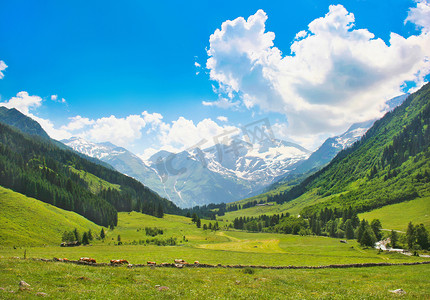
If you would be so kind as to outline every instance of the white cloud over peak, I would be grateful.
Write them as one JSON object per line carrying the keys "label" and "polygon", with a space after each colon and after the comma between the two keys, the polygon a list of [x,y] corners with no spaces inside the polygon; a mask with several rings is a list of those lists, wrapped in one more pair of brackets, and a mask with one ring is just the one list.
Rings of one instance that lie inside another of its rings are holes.
{"label": "white cloud over peak", "polygon": [[[221,90],[233,90],[248,109],[257,106],[266,111],[280,112],[286,115],[288,120],[287,134],[292,137],[324,135],[345,130],[351,123],[380,117],[385,107],[385,101],[402,93],[401,89],[405,81],[413,81],[420,87],[430,70],[429,52],[430,46],[430,35],[424,28],[421,34],[407,38],[391,32],[389,45],[366,29],[354,29],[355,16],[340,5],[331,5],[326,15],[311,22],[306,30],[298,32],[290,48],[291,54],[283,56],[280,50],[274,46],[275,33],[266,31],[265,23],[268,15],[261,9],[246,20],[241,17],[231,21],[225,21],[210,37],[207,66],[210,72],[210,78],[218,83]],[[420,2],[415,9],[411,9],[407,20],[426,28],[424,15],[427,16],[428,2]],[[225,108],[234,100],[229,96],[224,100]],[[216,106],[215,102],[203,102],[204,105]]]}
{"label": "white cloud over peak", "polygon": [[56,129],[54,125],[50,120],[39,117],[33,114],[34,111],[42,105],[42,98],[36,95],[32,96],[23,90],[22,92],[20,92],[14,97],[5,102],[0,103],[0,105],[9,108],[9,109],[14,108],[20,111],[20,112],[38,122],[51,138],[60,140],[61,139],[70,138],[71,134],[66,130],[62,129]]}
{"label": "white cloud over peak", "polygon": [[0,103],[0,106],[3,106],[9,108],[9,109],[14,108],[18,110],[22,113],[29,116],[30,112],[29,111],[39,107],[42,105],[42,98],[38,96],[30,96],[27,92],[23,91],[21,91],[14,97],[5,102]]}
{"label": "white cloud over peak", "polygon": [[0,79],[3,79],[4,78],[4,74],[3,71],[8,67],[5,63],[4,61],[0,60]]}
{"label": "white cloud over peak", "polygon": [[88,118],[82,117],[78,115],[77,116],[69,118],[70,122],[68,123],[70,124],[64,125],[60,128],[67,131],[74,131],[79,130],[91,125],[95,124],[95,121]]}

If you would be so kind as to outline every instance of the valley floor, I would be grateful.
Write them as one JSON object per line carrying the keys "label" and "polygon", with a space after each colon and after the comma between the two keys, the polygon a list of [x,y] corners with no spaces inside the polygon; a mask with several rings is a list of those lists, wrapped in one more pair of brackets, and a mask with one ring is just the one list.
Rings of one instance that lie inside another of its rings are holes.
{"label": "valley floor", "polygon": [[[219,222],[220,232],[200,229],[188,218],[168,214],[161,219],[135,212],[119,214],[119,225],[113,230],[106,229],[106,239],[94,240],[91,246],[61,247],[57,244],[28,247],[13,244],[14,240],[10,239],[7,246],[0,247],[0,298],[30,298],[41,292],[54,299],[67,298],[115,299],[148,298],[224,299],[228,298],[257,299],[312,298],[385,298],[398,296],[389,290],[404,289],[406,298],[430,298],[430,265],[395,266],[345,269],[290,270],[203,268],[135,268],[104,266],[97,267],[53,262],[36,261],[28,258],[65,258],[76,261],[81,257],[92,257],[99,263],[108,263],[112,259],[125,259],[132,264],[144,264],[148,261],[172,263],[176,259],[183,259],[192,263],[196,260],[203,264],[287,266],[317,266],[335,264],[380,263],[399,263],[422,262],[429,259],[415,256],[410,257],[397,253],[380,253],[375,249],[360,247],[355,240],[348,240],[344,244],[338,239],[325,237],[243,232],[243,231],[226,230],[224,222]],[[176,246],[162,246],[150,245],[145,241],[153,237],[146,235],[145,227],[163,229],[163,234],[154,237],[161,240],[176,239]],[[30,285],[29,289],[20,290],[18,284],[22,279]],[[202,220],[203,224],[216,221]],[[27,258],[18,260],[11,257]]]}

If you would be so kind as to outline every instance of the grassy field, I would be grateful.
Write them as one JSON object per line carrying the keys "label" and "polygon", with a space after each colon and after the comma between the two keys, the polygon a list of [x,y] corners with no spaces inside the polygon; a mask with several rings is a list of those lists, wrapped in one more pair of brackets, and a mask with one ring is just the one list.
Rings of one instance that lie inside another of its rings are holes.
{"label": "grassy field", "polygon": [[94,232],[99,232],[101,228],[78,214],[60,209],[32,198],[29,198],[13,191],[0,187],[0,205],[1,209],[0,218],[0,246],[19,246],[54,245],[59,245],[61,242],[61,238],[64,231],[69,231],[77,228],[81,233],[90,229]]}
{"label": "grassy field", "polygon": [[[374,249],[362,249],[354,239],[345,244],[334,238],[310,236],[302,236],[262,233],[250,233],[239,231],[205,231],[196,227],[189,218],[167,215],[162,220],[143,214],[133,212],[131,213],[119,213],[119,224],[117,228],[108,231],[105,241],[95,240],[92,246],[84,246],[68,248],[62,248],[57,245],[41,247],[22,247],[15,249],[11,247],[0,247],[0,256],[7,257],[17,256],[22,257],[25,250],[27,257],[42,258],[63,257],[76,260],[83,256],[93,257],[99,262],[107,262],[111,259],[126,259],[131,263],[146,263],[146,261],[154,261],[158,263],[171,262],[178,257],[190,262],[197,260],[202,263],[217,264],[274,265],[309,265],[313,266],[342,263],[389,262],[395,263],[399,262],[422,261],[424,258],[410,257],[393,253],[384,253],[380,254]],[[145,234],[144,227],[156,227],[163,230],[163,234],[156,237],[160,239],[177,238],[177,246],[138,245],[137,241],[152,238]],[[121,238],[122,245],[117,245],[118,234]]]}
{"label": "grassy field", "polygon": [[391,205],[386,206],[369,212],[358,215],[360,219],[364,218],[368,220],[376,219],[380,220],[384,229],[391,229],[403,231],[406,231],[407,225],[411,220],[415,224],[423,223],[428,228],[430,228],[430,197],[423,198],[419,198],[414,200]]}
{"label": "grassy field", "polygon": [[[27,299],[38,298],[37,293],[45,293],[48,299],[90,299],[173,299],[293,299],[387,299],[391,298],[426,299],[430,298],[430,281],[425,279],[430,277],[430,265],[410,266],[397,266],[349,269],[297,270],[269,270],[257,269],[251,274],[246,274],[243,270],[233,269],[201,269],[141,268],[129,269],[125,267],[92,267],[60,263],[50,263],[28,260],[0,259],[0,298],[5,299],[23,298]],[[18,284],[22,279],[30,285],[29,289],[20,290]],[[402,289],[407,293],[402,297],[389,291]]]}
{"label": "grassy field", "polygon": [[[144,264],[148,261],[171,262],[178,258],[191,262],[197,260],[201,263],[226,265],[230,264],[280,266],[318,266],[322,265],[378,262],[399,263],[427,260],[420,257],[410,257],[396,253],[379,253],[374,249],[362,249],[354,239],[342,244],[336,239],[324,237],[258,233],[228,230],[228,222],[219,221],[220,232],[200,229],[186,217],[166,215],[161,219],[135,212],[118,214],[118,226],[113,230],[106,229],[106,240],[94,240],[92,245],[66,248],[57,246],[63,230],[70,230],[76,227],[81,231],[91,229],[98,233],[101,228],[76,214],[64,211],[41,202],[4,189],[0,189],[0,199],[2,207],[0,234],[2,241],[0,248],[0,298],[33,298],[39,292],[46,293],[48,298],[80,298],[103,299],[156,298],[167,299],[175,298],[214,299],[236,298],[267,299],[301,298],[387,298],[396,296],[388,291],[401,288],[407,292],[406,298],[429,298],[430,282],[424,279],[430,276],[430,265],[380,267],[352,269],[296,270],[277,270],[251,269],[249,274],[239,269],[193,269],[104,267],[91,267],[60,263],[35,261],[28,259],[14,259],[10,257],[49,258],[57,257],[77,260],[83,256],[95,258],[99,262],[107,262],[111,259],[126,259],[133,264]],[[145,234],[145,227],[155,227],[164,231],[155,237],[159,239],[176,239],[176,246],[155,246],[144,241],[154,238]],[[31,285],[29,290],[20,290],[18,284],[22,279]],[[25,236],[18,235],[10,236],[16,226],[20,226],[18,232],[24,232]],[[216,221],[202,220],[202,225],[212,223]],[[118,235],[123,244],[118,246]],[[16,244],[21,239],[24,244]]]}

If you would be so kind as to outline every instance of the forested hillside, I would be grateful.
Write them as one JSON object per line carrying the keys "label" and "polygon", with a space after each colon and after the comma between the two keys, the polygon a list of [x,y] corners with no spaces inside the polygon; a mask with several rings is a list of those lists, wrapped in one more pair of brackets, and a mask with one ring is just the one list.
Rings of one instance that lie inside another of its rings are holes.
{"label": "forested hillside", "polygon": [[[117,211],[126,211],[137,210],[152,215],[161,215],[165,212],[174,213],[179,213],[180,209],[171,202],[160,197],[139,182],[118,172],[86,160],[74,152],[61,149],[49,140],[25,134],[7,125],[0,123],[0,185],[6,187],[30,197],[38,199],[64,209],[74,211],[100,225],[113,226],[117,225]],[[76,170],[86,172],[112,184],[119,185],[119,190],[110,188],[100,190],[98,193],[92,193],[89,188],[89,183],[76,172]]]}
{"label": "forested hillside", "polygon": [[386,114],[383,118],[376,122],[363,138],[351,147],[340,152],[330,164],[287,192],[270,197],[269,201],[283,203],[297,198],[308,192],[315,192],[320,197],[330,199],[307,208],[302,212],[307,216],[325,207],[339,208],[343,209],[350,206],[359,212],[366,211],[389,204],[401,202],[430,194],[430,151],[429,147],[430,137],[430,84],[427,84],[417,92],[408,97],[404,103],[393,111]]}

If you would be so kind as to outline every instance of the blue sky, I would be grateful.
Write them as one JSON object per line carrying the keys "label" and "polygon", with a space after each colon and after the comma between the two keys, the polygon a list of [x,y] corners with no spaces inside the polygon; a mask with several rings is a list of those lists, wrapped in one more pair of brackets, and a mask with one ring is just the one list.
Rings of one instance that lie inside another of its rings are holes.
{"label": "blue sky", "polygon": [[[428,73],[428,63],[424,62],[429,52],[428,33],[426,19],[429,3],[398,0],[388,1],[290,1],[160,1],[156,3],[147,1],[0,1],[0,60],[8,67],[3,69],[0,84],[0,102],[9,107],[13,106],[38,119],[54,139],[77,135],[99,142],[105,139],[141,154],[148,148],[178,150],[185,148],[202,138],[268,116],[278,137],[292,140],[314,150],[327,136],[342,132],[353,122],[380,116],[384,102],[401,91],[401,83],[406,80],[422,85]],[[393,66],[370,61],[379,55],[394,58]],[[320,54],[311,53],[312,44],[319,48],[324,39],[331,42],[321,46]],[[226,26],[210,43],[210,37],[224,22]],[[345,27],[347,36],[339,33],[334,23]],[[393,42],[391,33],[399,34],[401,41]],[[374,37],[358,32],[352,33],[357,29],[364,29]],[[379,74],[372,81],[366,82],[370,74]],[[296,41],[297,51],[292,55],[291,47]],[[117,133],[107,133],[112,126]],[[356,48],[361,48],[360,54],[353,53]],[[206,69],[210,56],[213,63]],[[384,45],[373,43],[378,38]],[[328,82],[338,81],[332,88]],[[312,22],[314,32],[308,27]],[[226,20],[233,20],[229,27]],[[306,69],[310,63],[315,67]]]}

